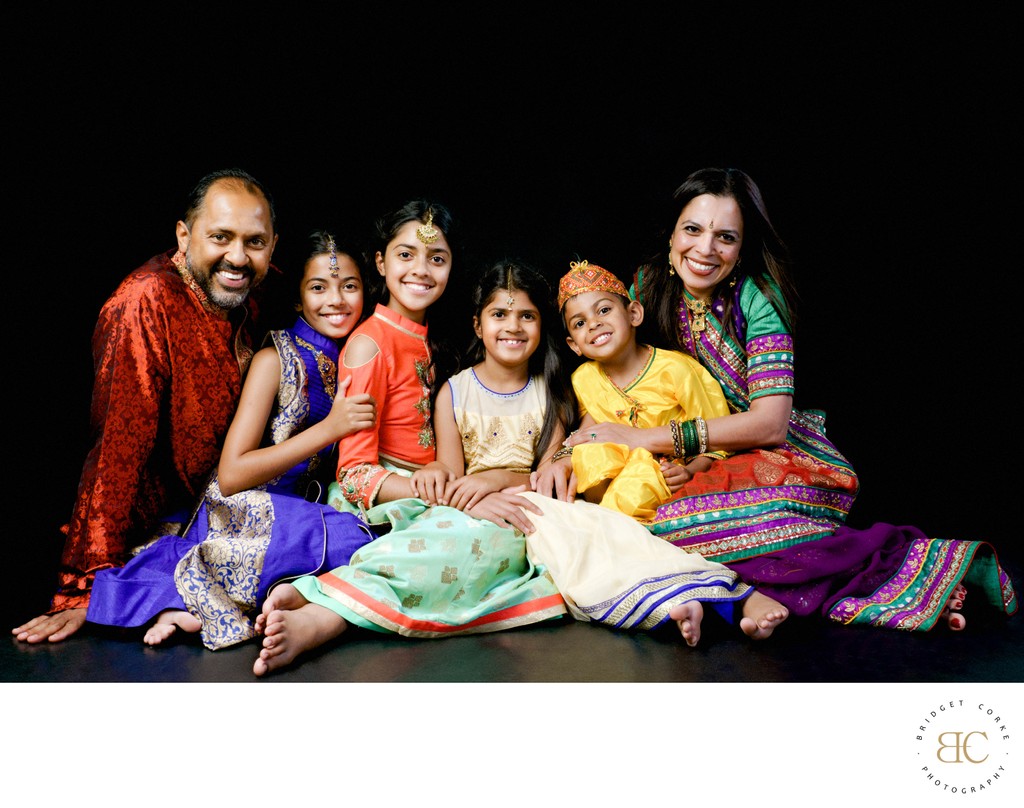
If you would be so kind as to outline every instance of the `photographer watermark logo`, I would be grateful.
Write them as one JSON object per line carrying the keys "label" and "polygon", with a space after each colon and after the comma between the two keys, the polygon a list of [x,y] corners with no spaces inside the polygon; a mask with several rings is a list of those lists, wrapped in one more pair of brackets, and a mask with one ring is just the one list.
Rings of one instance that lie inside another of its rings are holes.
{"label": "photographer watermark logo", "polygon": [[984,794],[998,788],[1008,777],[1011,730],[1007,718],[996,705],[965,699],[953,699],[936,705],[923,716],[915,736],[916,750],[921,780],[928,789],[960,795]]}

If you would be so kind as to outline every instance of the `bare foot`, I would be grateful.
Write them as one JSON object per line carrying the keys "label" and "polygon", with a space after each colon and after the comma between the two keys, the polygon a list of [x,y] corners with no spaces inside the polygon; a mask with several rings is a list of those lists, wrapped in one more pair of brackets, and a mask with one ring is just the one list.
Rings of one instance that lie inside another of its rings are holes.
{"label": "bare foot", "polygon": [[348,626],[347,622],[339,615],[327,608],[313,603],[307,603],[296,610],[278,609],[268,613],[264,622],[264,634],[263,647],[253,667],[254,674],[260,676],[289,664],[301,653],[317,647],[341,634]]}
{"label": "bare foot", "polygon": [[194,633],[199,631],[201,627],[200,620],[187,611],[179,610],[165,610],[159,614],[156,620],[148,629],[142,639],[145,644],[153,646],[158,645],[173,635],[178,628],[188,633]]}
{"label": "bare foot", "polygon": [[32,643],[37,643],[47,640],[51,642],[59,642],[69,637],[82,627],[86,621],[86,608],[75,608],[37,617],[12,630],[17,640]]}
{"label": "bare foot", "polygon": [[310,602],[299,592],[299,590],[288,582],[277,586],[272,590],[264,602],[260,613],[257,617],[255,623],[255,631],[259,634],[263,634],[266,624],[267,616],[274,610],[296,610]]}
{"label": "bare foot", "polygon": [[961,631],[965,629],[966,625],[966,618],[959,612],[953,611],[946,607],[941,616],[945,620],[952,631]]}
{"label": "bare foot", "polygon": [[778,602],[755,590],[743,601],[742,616],[740,623],[740,628],[745,634],[753,639],[765,639],[790,615],[787,608]]}
{"label": "bare foot", "polygon": [[693,600],[674,606],[669,613],[670,617],[676,621],[682,636],[688,646],[692,647],[696,646],[700,638],[700,629],[703,616],[703,606],[699,601]]}
{"label": "bare foot", "polygon": [[958,584],[954,589],[952,594],[948,600],[946,606],[951,611],[956,612],[962,609],[967,592],[966,588],[961,584]]}
{"label": "bare foot", "polygon": [[947,601],[941,616],[947,623],[950,629],[954,631],[961,631],[965,629],[966,625],[966,618],[960,613],[967,593],[966,589],[962,584],[958,584]]}
{"label": "bare foot", "polygon": [[962,631],[966,626],[966,618],[959,612],[963,607],[964,602],[967,592],[966,588],[962,584],[958,584],[948,600],[942,613],[942,617],[947,623],[950,629],[954,631]]}

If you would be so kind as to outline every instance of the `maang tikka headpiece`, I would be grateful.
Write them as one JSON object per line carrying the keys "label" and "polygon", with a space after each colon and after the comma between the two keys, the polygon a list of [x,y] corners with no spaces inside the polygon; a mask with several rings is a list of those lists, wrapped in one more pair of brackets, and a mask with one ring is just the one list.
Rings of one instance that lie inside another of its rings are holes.
{"label": "maang tikka headpiece", "polygon": [[338,278],[338,266],[335,239],[328,233],[327,240],[327,248],[329,255],[329,270],[332,278]]}
{"label": "maang tikka headpiece", "polygon": [[433,212],[428,210],[427,217],[425,221],[416,231],[417,238],[424,244],[431,244],[437,241],[440,236],[440,232],[433,226]]}
{"label": "maang tikka headpiece", "polygon": [[507,292],[508,296],[507,301],[507,306],[510,310],[514,307],[515,299],[513,293],[513,287],[512,268],[510,265],[507,269]]}

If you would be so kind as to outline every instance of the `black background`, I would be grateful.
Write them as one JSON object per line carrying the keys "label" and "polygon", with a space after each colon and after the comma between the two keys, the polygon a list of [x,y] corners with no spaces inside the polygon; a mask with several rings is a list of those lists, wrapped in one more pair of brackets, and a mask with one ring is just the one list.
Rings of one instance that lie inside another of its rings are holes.
{"label": "black background", "polygon": [[1005,19],[827,12],[801,16],[733,9],[711,14],[690,4],[670,14],[643,6],[598,14],[582,3],[538,13],[487,7],[401,6],[352,20],[256,6],[200,4],[171,7],[146,23],[112,10],[19,12],[8,24],[5,63],[6,260],[8,356],[4,432],[9,444],[7,485],[15,620],[41,612],[52,590],[62,524],[69,516],[88,441],[91,331],[100,305],[127,272],[172,246],[186,191],[208,170],[240,165],[262,179],[276,196],[281,238],[277,261],[286,261],[312,227],[338,223],[361,227],[396,202],[422,193],[442,199],[459,217],[472,253],[522,255],[556,278],[579,256],[628,276],[661,224],[655,213],[689,171],[709,164],[743,167],[760,184],[774,221],[796,257],[802,301],[797,339],[797,405],[826,410],[829,434],[861,474],[862,490],[850,522],[916,524],[937,537],[989,539],[1004,556],[1021,558],[1014,517],[1018,444],[1014,371],[1019,291],[1019,157],[1010,136],[1019,113],[1019,81]]}

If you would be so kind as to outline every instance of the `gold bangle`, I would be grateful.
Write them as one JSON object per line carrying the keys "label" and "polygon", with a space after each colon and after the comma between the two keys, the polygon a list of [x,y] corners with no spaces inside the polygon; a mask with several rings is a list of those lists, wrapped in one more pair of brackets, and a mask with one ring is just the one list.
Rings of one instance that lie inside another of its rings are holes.
{"label": "gold bangle", "polygon": [[699,450],[698,454],[705,454],[708,450],[708,429],[707,424],[704,418],[698,415],[694,420],[697,432],[699,445]]}
{"label": "gold bangle", "polygon": [[681,434],[679,424],[676,420],[672,419],[669,423],[673,446],[674,457],[677,458],[681,457],[683,453],[683,443]]}

